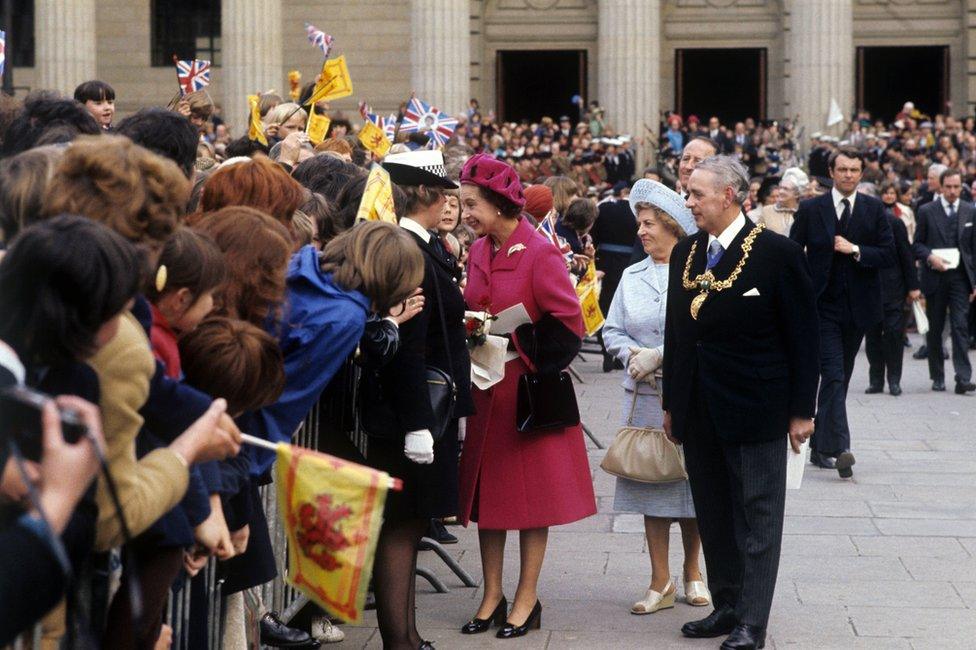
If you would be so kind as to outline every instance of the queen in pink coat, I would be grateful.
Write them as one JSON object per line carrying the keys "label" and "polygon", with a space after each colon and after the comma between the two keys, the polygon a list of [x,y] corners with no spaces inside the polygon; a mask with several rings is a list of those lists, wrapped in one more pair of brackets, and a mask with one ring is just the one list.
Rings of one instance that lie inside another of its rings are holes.
{"label": "queen in pink coat", "polygon": [[[469,254],[465,299],[469,309],[496,314],[521,302],[532,321],[513,333],[509,349],[518,354],[506,364],[504,378],[488,390],[473,390],[476,414],[468,418],[460,468],[460,515],[462,522],[477,521],[484,579],[484,597],[476,616],[461,629],[466,634],[484,632],[494,623],[500,626],[497,636],[511,639],[541,626],[541,607],[536,590],[545,552],[549,527],[581,520],[597,512],[590,470],[580,425],[522,433],[515,428],[518,379],[527,372],[564,370],[579,350],[583,328],[580,305],[560,251],[519,216],[525,201],[517,174],[511,167],[483,153],[468,160],[461,174],[461,204],[463,220],[479,235]],[[501,587],[506,530],[520,530],[521,574],[510,613]]]}

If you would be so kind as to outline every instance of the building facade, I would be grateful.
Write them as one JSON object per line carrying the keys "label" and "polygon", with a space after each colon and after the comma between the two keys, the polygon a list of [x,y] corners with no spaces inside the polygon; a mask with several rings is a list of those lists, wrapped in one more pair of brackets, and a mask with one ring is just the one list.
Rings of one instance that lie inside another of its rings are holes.
{"label": "building facade", "polygon": [[81,81],[99,77],[116,87],[119,113],[169,101],[177,89],[172,53],[214,60],[211,93],[238,134],[245,123],[245,94],[273,89],[286,93],[288,70],[296,69],[312,81],[321,63],[321,54],[306,42],[304,24],[308,21],[336,37],[334,53],[346,55],[355,90],[354,96],[335,103],[333,108],[354,112],[357,100],[366,98],[378,112],[391,112],[413,92],[452,114],[465,109],[471,97],[509,119],[572,111],[571,95],[598,100],[619,132],[638,134],[657,129],[663,111],[723,116],[723,122],[748,116],[764,119],[798,118],[809,132],[823,130],[832,98],[846,115],[861,107],[885,117],[910,99],[929,113],[972,114],[976,105],[976,0],[339,0],[331,2],[300,0],[18,0],[8,40],[8,59],[19,94],[35,88],[52,88],[68,93]]}

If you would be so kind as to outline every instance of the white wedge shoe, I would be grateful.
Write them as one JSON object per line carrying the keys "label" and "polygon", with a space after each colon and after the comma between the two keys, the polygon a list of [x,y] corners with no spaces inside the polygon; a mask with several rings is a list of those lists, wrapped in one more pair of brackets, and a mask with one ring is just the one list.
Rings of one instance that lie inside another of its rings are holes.
{"label": "white wedge shoe", "polygon": [[649,589],[646,591],[644,599],[634,603],[631,609],[631,613],[637,615],[651,614],[662,609],[670,608],[674,607],[676,598],[676,588],[673,581],[669,580],[663,591],[659,592]]}
{"label": "white wedge shoe", "polygon": [[703,581],[692,581],[684,583],[684,588],[685,600],[689,605],[701,607],[706,606],[711,604],[711,594],[707,587]]}

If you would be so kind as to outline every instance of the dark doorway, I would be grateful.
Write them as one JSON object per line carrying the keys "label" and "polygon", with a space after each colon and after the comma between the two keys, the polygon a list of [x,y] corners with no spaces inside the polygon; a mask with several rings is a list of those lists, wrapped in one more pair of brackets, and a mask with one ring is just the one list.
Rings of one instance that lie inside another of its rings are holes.
{"label": "dark doorway", "polygon": [[579,107],[571,101],[575,95],[586,97],[586,80],[587,52],[583,50],[508,50],[497,52],[496,64],[497,94],[500,118],[506,121],[537,121],[545,115],[557,120],[560,115],[569,115],[574,122],[579,119]]}
{"label": "dark doorway", "polygon": [[897,46],[893,47],[858,47],[856,81],[858,107],[868,111],[874,119],[892,120],[901,110],[905,101],[912,101],[918,110],[930,116],[945,112],[949,94],[949,46]]}
{"label": "dark doorway", "polygon": [[723,124],[730,125],[749,117],[761,120],[766,119],[766,48],[751,48],[747,49],[676,49],[676,110],[686,118],[689,114],[697,115],[704,125],[710,116],[717,116]]}

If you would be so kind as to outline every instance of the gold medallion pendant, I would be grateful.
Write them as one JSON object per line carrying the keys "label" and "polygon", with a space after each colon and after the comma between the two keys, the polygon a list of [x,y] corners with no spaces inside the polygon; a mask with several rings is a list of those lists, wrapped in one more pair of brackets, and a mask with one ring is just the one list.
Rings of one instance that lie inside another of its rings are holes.
{"label": "gold medallion pendant", "polygon": [[752,229],[742,242],[743,255],[728,278],[720,281],[716,279],[710,268],[692,280],[689,277],[691,263],[697,248],[697,241],[693,243],[685,264],[682,279],[682,285],[685,290],[698,290],[699,292],[692,300],[690,306],[690,313],[693,319],[697,320],[700,311],[708,296],[710,291],[719,292],[732,286],[740,274],[749,256],[755,238],[764,227],[762,223]]}

